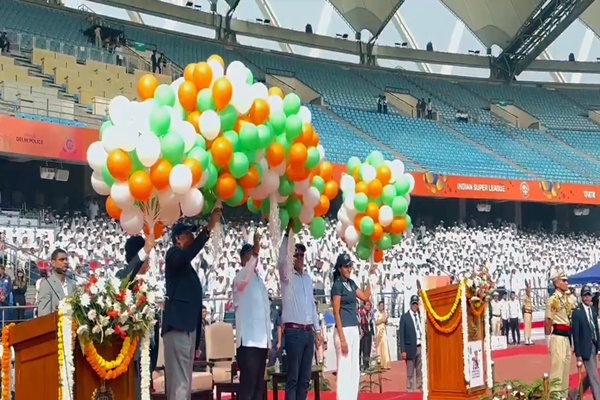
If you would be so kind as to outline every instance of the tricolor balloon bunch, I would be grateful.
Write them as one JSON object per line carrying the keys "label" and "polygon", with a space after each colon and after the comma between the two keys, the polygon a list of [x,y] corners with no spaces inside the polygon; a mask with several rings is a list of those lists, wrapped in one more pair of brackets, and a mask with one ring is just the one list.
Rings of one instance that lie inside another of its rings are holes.
{"label": "tricolor balloon bunch", "polygon": [[362,163],[358,157],[350,158],[347,165],[348,173],[342,176],[340,185],[344,201],[338,212],[337,233],[350,249],[356,249],[356,254],[359,259],[377,263],[383,260],[384,251],[401,242],[403,233],[411,227],[411,219],[407,213],[410,202],[410,196],[415,184],[414,177],[410,174],[405,172],[403,163],[399,160],[387,161],[379,151],[373,151]]}

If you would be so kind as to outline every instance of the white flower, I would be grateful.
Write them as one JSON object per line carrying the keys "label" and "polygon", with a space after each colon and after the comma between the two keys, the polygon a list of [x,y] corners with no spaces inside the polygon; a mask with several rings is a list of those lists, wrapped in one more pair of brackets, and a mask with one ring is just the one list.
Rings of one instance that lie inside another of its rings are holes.
{"label": "white flower", "polygon": [[99,320],[99,324],[103,327],[106,327],[110,322],[110,318],[104,315],[100,315],[98,319]]}
{"label": "white flower", "polygon": [[120,279],[119,279],[114,276],[113,276],[109,278],[109,285],[117,291],[118,291],[121,282]]}
{"label": "white flower", "polygon": [[83,293],[80,298],[80,303],[82,307],[86,308],[90,306],[91,300],[90,296],[86,293]]}
{"label": "white flower", "polygon": [[92,285],[89,290],[89,292],[93,295],[97,295],[99,291],[97,286],[96,285]]}
{"label": "white flower", "polygon": [[125,296],[124,303],[128,306],[132,305],[134,302],[133,296],[130,290],[127,290]]}
{"label": "white flower", "polygon": [[114,330],[110,327],[105,330],[105,334],[106,336],[110,336],[114,334]]}
{"label": "white flower", "polygon": [[105,298],[102,296],[98,296],[96,299],[96,303],[99,307],[104,308],[105,304]]}
{"label": "white flower", "polygon": [[129,320],[129,316],[128,312],[123,312],[125,313],[121,313],[119,317],[119,323],[122,324],[126,323],[127,320]]}
{"label": "white flower", "polygon": [[77,335],[79,336],[83,335],[83,334],[88,332],[88,326],[86,325],[82,325],[78,327],[77,331]]}
{"label": "white flower", "polygon": [[106,279],[104,278],[99,278],[97,282],[96,281],[96,286],[98,290],[98,292],[103,293],[107,292],[106,291]]}
{"label": "white flower", "polygon": [[102,331],[102,326],[98,325],[95,325],[92,329],[92,333],[95,334],[101,333]]}
{"label": "white flower", "polygon": [[71,315],[72,311],[72,308],[69,302],[65,299],[64,299],[59,302],[58,310],[64,315]]}
{"label": "white flower", "polygon": [[90,321],[94,321],[97,317],[97,313],[96,310],[92,309],[87,313],[87,317]]}

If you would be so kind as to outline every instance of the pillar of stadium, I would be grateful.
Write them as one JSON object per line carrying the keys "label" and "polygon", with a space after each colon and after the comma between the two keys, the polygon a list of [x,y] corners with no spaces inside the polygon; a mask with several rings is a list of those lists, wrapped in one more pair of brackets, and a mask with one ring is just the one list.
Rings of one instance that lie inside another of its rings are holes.
{"label": "pillar of stadium", "polygon": [[[269,0],[255,0],[258,7],[261,12],[264,19],[269,19],[274,26],[281,28],[278,18],[270,4]],[[279,42],[279,46],[283,52],[294,54],[294,52],[290,44],[281,42]]]}

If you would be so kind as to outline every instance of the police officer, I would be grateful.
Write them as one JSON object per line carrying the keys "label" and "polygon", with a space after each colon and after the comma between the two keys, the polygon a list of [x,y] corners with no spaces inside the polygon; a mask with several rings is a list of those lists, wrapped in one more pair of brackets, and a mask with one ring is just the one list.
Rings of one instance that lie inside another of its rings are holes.
{"label": "police officer", "polygon": [[547,300],[545,316],[545,332],[547,344],[550,351],[551,362],[550,377],[550,381],[557,380],[557,387],[552,389],[562,391],[563,396],[567,396],[569,380],[569,373],[571,358],[571,347],[570,343],[571,327],[571,313],[578,301],[569,293],[567,278],[563,270],[559,269],[550,276],[555,290],[554,294]]}
{"label": "police officer", "polygon": [[533,310],[532,291],[531,285],[526,280],[526,287],[525,296],[523,302],[523,317],[524,325],[525,345],[533,345],[533,342],[531,338],[532,328],[532,314]]}

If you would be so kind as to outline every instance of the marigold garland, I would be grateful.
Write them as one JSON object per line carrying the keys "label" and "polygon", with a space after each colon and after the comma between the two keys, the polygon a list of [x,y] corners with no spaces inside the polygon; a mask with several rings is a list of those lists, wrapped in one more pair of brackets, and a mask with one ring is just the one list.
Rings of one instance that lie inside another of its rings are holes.
{"label": "marigold garland", "polygon": [[64,349],[63,331],[64,321],[64,316],[62,312],[58,311],[57,333],[58,351],[58,400],[63,400],[62,381],[62,371],[64,367],[64,356],[65,358]]}
{"label": "marigold garland", "polygon": [[3,348],[2,361],[2,400],[11,400],[11,361],[12,357],[11,354],[11,350],[9,342],[10,332],[11,327],[15,325],[15,323],[11,323],[2,329],[2,344]]}
{"label": "marigold garland", "polygon": [[117,357],[114,361],[108,361],[99,355],[94,344],[91,340],[86,341],[83,345],[86,359],[92,368],[102,380],[110,380],[115,379],[127,371],[132,360],[136,352],[139,341],[139,337],[136,336],[132,339],[128,337],[124,339],[122,348]]}
{"label": "marigold garland", "polygon": [[431,313],[427,311],[426,313],[429,320],[437,331],[447,334],[449,334],[453,332],[457,329],[461,322],[462,318],[456,318],[454,322],[447,326],[442,326],[436,321],[434,317]]}
{"label": "marigold garland", "polygon": [[455,300],[450,310],[447,314],[442,316],[438,315],[431,305],[429,300],[425,291],[421,291],[421,296],[423,300],[428,316],[430,315],[435,321],[441,322],[445,322],[451,319],[460,304],[461,296],[464,289],[464,282],[460,282],[459,286]]}
{"label": "marigold garland", "polygon": [[470,305],[470,308],[474,317],[479,318],[482,316],[486,308],[486,305],[481,303],[479,307],[475,307],[471,301]]}

